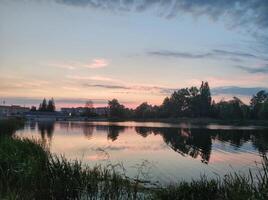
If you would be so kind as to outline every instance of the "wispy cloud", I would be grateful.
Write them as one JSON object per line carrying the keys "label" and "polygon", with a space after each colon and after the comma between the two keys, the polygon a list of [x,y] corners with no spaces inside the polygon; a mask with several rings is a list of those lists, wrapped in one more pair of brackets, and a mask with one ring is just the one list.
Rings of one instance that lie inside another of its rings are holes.
{"label": "wispy cloud", "polygon": [[129,87],[121,85],[117,85],[103,84],[90,84],[86,83],[88,84],[84,84],[84,86],[89,87],[101,88],[110,89],[131,89],[131,87]]}
{"label": "wispy cloud", "polygon": [[234,51],[229,51],[218,49],[214,49],[213,52],[215,55],[219,55],[224,56],[224,55],[229,56],[235,56],[249,58],[259,58],[259,57],[253,54],[249,53]]}
{"label": "wispy cloud", "polygon": [[268,65],[261,67],[255,68],[244,66],[238,65],[240,66],[234,66],[239,69],[240,69],[249,73],[254,73],[252,74],[257,73],[268,73]]}
{"label": "wispy cloud", "polygon": [[198,1],[188,0],[141,0],[137,1],[133,0],[124,0],[120,1],[116,0],[113,1],[109,0],[55,0],[57,3],[75,6],[79,6],[83,7],[88,6],[95,9],[99,9],[117,11],[133,11],[140,12],[145,11],[151,9],[156,11],[156,13],[168,19],[184,14],[190,14],[194,17],[203,16],[207,16],[213,20],[220,20],[223,15],[225,21],[229,26],[230,28],[243,26],[247,27],[254,26],[260,29],[267,28],[268,26],[268,15],[267,13],[268,1],[264,0],[229,0],[227,3],[226,0],[219,0],[215,1],[207,0]]}
{"label": "wispy cloud", "polygon": [[212,88],[211,91],[213,95],[222,95],[226,94],[237,95],[242,95],[251,96],[261,90],[265,90],[268,91],[268,88],[264,87],[242,87],[232,86],[228,86],[226,87],[220,87]]}
{"label": "wispy cloud", "polygon": [[121,84],[92,84],[86,83],[82,86],[89,87],[100,88],[118,90],[124,90],[120,92],[126,93],[130,93],[132,92],[134,93],[138,91],[139,92],[143,92],[160,95],[166,95],[170,94],[176,90],[178,89],[176,88],[171,88],[158,86],[150,85],[139,85]]}
{"label": "wispy cloud", "polygon": [[196,59],[212,57],[214,55],[210,53],[200,54],[195,54],[187,52],[181,52],[169,51],[163,50],[165,51],[151,51],[147,53],[150,55],[159,56],[170,57],[183,58],[190,59],[188,58],[192,59]]}
{"label": "wispy cloud", "polygon": [[[29,105],[29,106],[33,105],[37,105],[42,101],[43,97],[37,98],[39,97],[6,97],[0,96],[0,100],[1,99],[6,101],[6,104],[12,104]],[[56,105],[60,104],[70,104],[81,105],[83,106],[88,99],[86,98],[60,98],[54,97],[55,102],[56,100]],[[107,99],[96,99],[92,98],[91,100],[96,104],[105,104],[107,103]]]}
{"label": "wispy cloud", "polygon": [[[209,82],[211,87],[231,86],[235,86],[234,85],[238,86],[242,86],[246,87],[251,86],[261,86],[265,85],[263,83],[268,80],[268,75],[266,74],[246,74],[248,75],[239,76],[239,78],[235,78],[231,76],[227,77],[228,76],[216,76],[206,77],[206,81],[208,81]],[[201,83],[202,79],[197,78],[195,79],[190,79],[187,81],[187,84],[192,85],[198,85]]]}
{"label": "wispy cloud", "polygon": [[237,62],[241,62],[242,61],[241,58],[252,59],[266,60],[267,58],[253,54],[244,52],[236,51],[230,51],[218,49],[214,49],[210,51],[203,53],[181,52],[177,51],[162,50],[156,51],[151,51],[147,52],[148,55],[155,56],[172,57],[176,58],[191,59],[208,59],[206,58],[213,59],[217,59],[222,57],[226,59],[226,58],[233,61]]}
{"label": "wispy cloud", "polygon": [[84,67],[93,69],[98,68],[102,68],[108,66],[108,64],[109,64],[107,60],[103,59],[95,59],[89,64],[85,64],[81,63],[81,66]]}
{"label": "wispy cloud", "polygon": [[76,69],[76,67],[75,66],[71,64],[68,64],[64,63],[66,64],[62,63],[47,63],[49,64],[44,64],[44,65],[53,67],[65,69],[72,70]]}
{"label": "wispy cloud", "polygon": [[107,67],[109,64],[109,62],[105,59],[93,59],[93,60],[87,63],[85,62],[70,61],[66,62],[54,62],[43,64],[41,65],[44,65],[54,67],[65,69],[72,70],[79,68],[84,68],[95,69]]}
{"label": "wispy cloud", "polygon": [[66,78],[74,80],[82,80],[80,81],[87,80],[97,81],[110,82],[121,82],[120,80],[104,76],[97,76],[99,75],[93,76],[88,76],[72,75],[67,75]]}

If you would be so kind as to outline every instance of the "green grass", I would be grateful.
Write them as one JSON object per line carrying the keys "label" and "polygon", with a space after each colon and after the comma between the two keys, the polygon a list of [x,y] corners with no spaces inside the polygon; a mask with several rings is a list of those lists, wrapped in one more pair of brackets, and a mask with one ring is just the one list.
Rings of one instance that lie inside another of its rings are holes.
{"label": "green grass", "polygon": [[155,194],[154,199],[165,200],[196,200],[194,199],[203,200],[268,200],[268,162],[265,156],[261,167],[257,167],[257,174],[252,176],[252,173],[249,169],[249,173],[244,175],[236,173],[232,174],[228,174],[223,178],[209,180],[204,176],[200,178],[200,180],[188,182],[180,182],[177,184],[170,185],[167,187],[156,190]]}
{"label": "green grass", "polygon": [[142,199],[144,195],[139,194],[140,186],[121,174],[117,173],[113,167],[103,167],[99,166],[92,168],[87,166],[83,166],[81,162],[77,161],[70,162],[63,157],[57,157],[52,155],[42,147],[40,143],[32,141],[28,139],[22,139],[7,137],[1,137],[0,144],[0,199]]}
{"label": "green grass", "polygon": [[11,135],[15,133],[15,131],[19,129],[24,127],[24,120],[19,118],[13,118],[9,119],[6,119],[0,120],[0,136],[3,135]]}

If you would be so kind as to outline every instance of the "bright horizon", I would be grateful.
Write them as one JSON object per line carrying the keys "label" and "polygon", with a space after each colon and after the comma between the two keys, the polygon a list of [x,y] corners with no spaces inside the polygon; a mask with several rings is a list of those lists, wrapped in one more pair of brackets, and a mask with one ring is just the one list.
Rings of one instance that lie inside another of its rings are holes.
{"label": "bright horizon", "polygon": [[86,100],[91,99],[96,107],[107,105],[107,101],[115,98],[128,107],[135,107],[145,101],[151,104],[158,105],[175,90],[180,88],[195,86],[199,87],[202,81],[208,81],[212,92],[213,98],[217,101],[224,97],[228,99],[237,96],[247,103],[252,95],[259,90],[268,88],[268,2],[259,0],[255,1],[243,1],[237,0],[227,1],[189,1],[183,0],[151,1],[147,0],[131,1],[54,0],[43,1],[39,0],[0,0],[0,105],[4,100],[6,104],[37,105],[45,98],[54,98],[58,107],[83,106]]}

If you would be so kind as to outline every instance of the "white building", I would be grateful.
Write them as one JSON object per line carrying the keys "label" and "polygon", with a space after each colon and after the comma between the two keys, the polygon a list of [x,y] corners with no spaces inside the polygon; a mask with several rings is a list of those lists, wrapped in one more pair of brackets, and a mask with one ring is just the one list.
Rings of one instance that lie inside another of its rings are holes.
{"label": "white building", "polygon": [[0,116],[6,116],[4,117],[15,115],[21,115],[25,113],[30,111],[30,108],[26,107],[22,107],[17,105],[5,106],[7,105],[0,105]]}
{"label": "white building", "polygon": [[[83,107],[78,107],[76,108],[61,108],[61,112],[65,114],[70,116],[73,115],[80,116],[86,112],[87,110],[87,108]],[[96,115],[104,116],[108,115],[109,111],[110,110],[106,107],[98,107],[96,108],[91,108],[91,110],[92,112],[98,114]]]}

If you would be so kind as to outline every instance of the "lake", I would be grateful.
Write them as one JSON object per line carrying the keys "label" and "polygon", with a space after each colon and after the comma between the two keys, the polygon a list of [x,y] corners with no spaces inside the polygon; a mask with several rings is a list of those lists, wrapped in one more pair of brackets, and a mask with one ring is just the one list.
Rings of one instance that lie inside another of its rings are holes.
{"label": "lake", "polygon": [[16,136],[38,139],[49,148],[51,152],[57,155],[63,155],[69,159],[78,159],[91,166],[99,165],[119,164],[122,166],[117,169],[123,171],[123,166],[127,175],[134,178],[138,173],[141,178],[148,179],[159,182],[164,184],[181,180],[189,181],[193,179],[197,179],[204,174],[210,178],[215,177],[222,176],[227,173],[236,171],[237,172],[246,173],[250,169],[255,170],[256,165],[262,161],[262,156],[268,153],[268,128],[249,126],[234,126],[216,125],[196,126],[189,124],[175,124],[152,122],[28,122],[23,129],[16,132]]}

